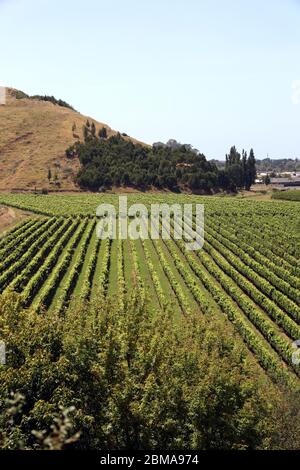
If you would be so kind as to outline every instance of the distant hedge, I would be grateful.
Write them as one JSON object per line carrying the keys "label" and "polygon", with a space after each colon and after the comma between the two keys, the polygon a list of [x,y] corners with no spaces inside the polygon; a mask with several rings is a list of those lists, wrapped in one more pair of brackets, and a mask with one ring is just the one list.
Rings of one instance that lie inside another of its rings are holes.
{"label": "distant hedge", "polygon": [[300,190],[289,190],[285,191],[274,191],[272,195],[272,199],[279,200],[297,201],[300,202]]}

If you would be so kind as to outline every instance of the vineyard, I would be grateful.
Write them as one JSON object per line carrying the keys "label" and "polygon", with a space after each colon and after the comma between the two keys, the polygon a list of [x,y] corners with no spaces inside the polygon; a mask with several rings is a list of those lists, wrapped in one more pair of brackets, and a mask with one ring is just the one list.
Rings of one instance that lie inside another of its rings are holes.
{"label": "vineyard", "polygon": [[[96,207],[103,202],[118,206],[118,197],[113,195],[92,195],[62,196],[1,194],[0,204],[29,211],[40,216],[22,222],[0,240],[0,291],[14,290],[19,293],[24,307],[32,306],[38,313],[46,309],[63,313],[72,305],[93,300],[100,297],[117,303],[121,312],[134,289],[149,306],[154,315],[163,308],[171,308],[175,321],[181,321],[192,312],[221,317],[238,333],[263,369],[275,380],[293,385],[298,384],[300,368],[293,359],[295,351],[294,342],[300,339],[300,267],[299,263],[300,243],[300,212],[297,204],[286,201],[263,202],[228,198],[163,195],[128,195],[128,204],[140,202],[149,207],[154,203],[202,203],[205,207],[205,242],[202,250],[192,252],[186,250],[184,241],[175,237],[176,228],[173,223],[172,239],[168,240],[99,240],[96,235]],[[195,219],[189,219],[190,231],[194,228]]]}

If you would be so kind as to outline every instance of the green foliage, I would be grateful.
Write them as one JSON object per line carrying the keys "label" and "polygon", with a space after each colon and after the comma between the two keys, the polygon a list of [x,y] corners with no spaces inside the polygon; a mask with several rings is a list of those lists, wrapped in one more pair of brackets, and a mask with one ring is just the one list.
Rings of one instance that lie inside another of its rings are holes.
{"label": "green foliage", "polygon": [[[276,159],[266,158],[261,160],[256,159],[256,167],[258,173],[264,172],[270,174],[270,177],[276,177],[276,173],[295,172],[300,171],[300,160],[296,158],[297,159]],[[225,165],[225,161],[212,160],[220,169],[224,169]]]}
{"label": "green foliage", "polygon": [[98,134],[100,139],[106,139],[107,137],[107,131],[105,127],[102,127],[99,131],[99,133]]}
{"label": "green foliage", "polygon": [[12,96],[13,96],[17,99],[27,99],[25,98],[29,99],[31,97],[25,93],[19,90],[12,90],[11,92]]}
{"label": "green foliage", "polygon": [[[0,334],[10,352],[7,365],[0,367],[0,389],[1,399],[0,438],[2,447],[13,449],[66,448],[93,449],[243,449],[266,448],[272,438],[281,446],[276,430],[276,408],[283,406],[283,397],[246,358],[244,347],[225,329],[209,316],[191,315],[177,325],[168,311],[153,317],[135,297],[121,312],[118,307],[100,304],[90,305],[84,304],[68,310],[64,316],[45,313],[37,316],[32,310],[23,311],[17,295],[5,294],[0,297]],[[22,397],[22,401],[13,412],[6,404],[12,391]],[[14,418],[13,425],[7,418],[8,411]],[[63,410],[71,410],[70,417]]]}
{"label": "green foliage", "polygon": [[[299,367],[292,360],[292,343],[300,334],[299,283],[299,212],[296,203],[285,201],[262,201],[158,193],[128,195],[128,204],[143,203],[149,208],[153,203],[205,203],[205,241],[203,249],[198,252],[187,251],[183,240],[176,240],[173,218],[171,240],[143,241],[97,240],[94,232],[96,207],[101,203],[118,204],[118,195],[81,194],[76,196],[63,195],[1,194],[0,203],[53,216],[24,221],[0,239],[0,290],[5,293],[0,298],[0,340],[7,342],[8,364],[0,368],[1,446],[5,448],[147,448],[225,448],[290,447],[299,443],[298,408],[299,397],[290,391],[299,389]],[[296,428],[294,437],[288,429]],[[192,229],[192,219],[186,223]],[[64,415],[72,408],[69,418]],[[289,397],[283,401],[282,393]]]}
{"label": "green foliage", "polygon": [[221,190],[236,190],[230,176],[220,172],[215,166],[207,161],[204,155],[200,154],[189,146],[178,144],[172,147],[167,145],[155,146],[149,148],[124,139],[120,134],[107,138],[107,133],[105,127],[98,132],[99,138],[94,137],[96,132],[93,126],[86,125],[83,130],[84,144],[78,142],[66,151],[67,158],[78,157],[82,166],[76,179],[77,183],[83,188],[97,191],[112,186],[130,186],[142,189],[153,187],[170,190],[175,192],[186,189],[196,192],[208,193]]}
{"label": "green foliage", "polygon": [[68,108],[72,110],[74,110],[74,108],[66,102],[60,99],[56,99],[54,96],[50,96],[44,95],[46,96],[38,95],[34,95],[29,97],[32,100],[44,101],[53,103],[55,105],[59,105],[57,106]]}
{"label": "green foliage", "polygon": [[93,122],[91,126],[91,136],[94,137],[96,136],[96,128],[94,122]]}
{"label": "green foliage", "polygon": [[74,108],[66,102],[60,99],[57,99],[53,96],[44,95],[44,96],[40,95],[36,95],[30,96],[27,94],[21,91],[17,90],[11,90],[11,94],[17,99],[27,99],[43,101],[50,102],[54,104],[59,106],[69,108],[69,109],[74,110]]}
{"label": "green foliage", "polygon": [[276,172],[280,173],[298,171],[300,170],[300,163],[299,159],[273,159],[267,158],[262,160],[257,160],[257,171],[261,172],[265,172],[274,173],[274,177],[276,176]]}
{"label": "green foliage", "polygon": [[256,162],[253,149],[250,150],[249,158],[246,153],[243,149],[242,155],[238,152],[235,146],[230,149],[230,153],[226,156],[226,160],[225,169],[227,170],[229,177],[238,188],[243,188],[249,190],[254,183],[256,178]]}
{"label": "green foliage", "polygon": [[272,199],[277,200],[296,201],[300,202],[300,190],[289,190],[285,191],[273,191],[272,198]]}

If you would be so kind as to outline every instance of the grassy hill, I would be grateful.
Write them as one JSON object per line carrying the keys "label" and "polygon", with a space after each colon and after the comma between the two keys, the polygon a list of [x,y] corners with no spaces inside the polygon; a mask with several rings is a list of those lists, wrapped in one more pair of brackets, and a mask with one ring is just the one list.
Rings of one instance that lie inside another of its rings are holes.
{"label": "grassy hill", "polygon": [[[87,122],[87,117],[69,108],[36,99],[31,99],[21,92],[13,89],[6,89],[7,98],[6,105],[0,105],[0,190],[47,188],[70,190],[76,189],[73,180],[80,167],[78,159],[70,161],[65,156],[65,150],[77,140],[82,138],[82,127]],[[90,122],[94,122],[97,128],[106,127],[109,136],[117,133],[106,125],[89,118]],[[52,182],[48,181],[48,168],[51,168]]]}

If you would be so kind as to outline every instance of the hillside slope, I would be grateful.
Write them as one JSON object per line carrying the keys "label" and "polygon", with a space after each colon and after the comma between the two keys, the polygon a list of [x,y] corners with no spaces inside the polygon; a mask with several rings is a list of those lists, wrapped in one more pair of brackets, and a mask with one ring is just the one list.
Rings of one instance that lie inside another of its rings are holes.
{"label": "hillside slope", "polygon": [[[66,148],[82,137],[82,128],[88,118],[73,110],[47,102],[25,98],[21,99],[15,98],[16,90],[6,89],[7,98],[6,104],[0,106],[0,190],[47,188],[70,190],[75,189],[73,178],[79,169],[79,160],[70,161],[65,156]],[[104,126],[107,130],[108,136],[117,133],[106,125],[89,118],[91,122],[95,123],[97,130]],[[48,180],[48,171],[50,167],[52,178],[50,184]]]}

